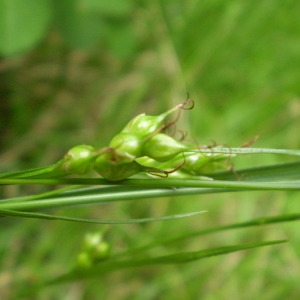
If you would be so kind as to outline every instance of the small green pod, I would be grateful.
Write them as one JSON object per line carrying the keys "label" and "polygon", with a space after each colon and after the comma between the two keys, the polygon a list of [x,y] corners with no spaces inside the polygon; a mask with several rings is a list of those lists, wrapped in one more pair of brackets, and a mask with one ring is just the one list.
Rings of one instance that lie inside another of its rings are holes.
{"label": "small green pod", "polygon": [[85,252],[82,252],[78,254],[77,259],[76,265],[78,269],[87,269],[93,266],[93,261],[89,253]]}
{"label": "small green pod", "polygon": [[163,128],[164,122],[166,117],[161,115],[157,116],[151,116],[144,114],[140,114],[130,121],[124,128],[121,132],[128,133],[132,133],[137,135],[142,139],[147,136],[158,131],[162,128]]}
{"label": "small green pod", "polygon": [[177,141],[171,137],[165,134],[161,133],[154,135],[153,137],[146,141],[144,145],[142,150],[142,154],[160,162],[164,162],[169,160],[173,158],[179,154],[180,153],[187,151],[190,147],[183,144]]}
{"label": "small green pod", "polygon": [[[234,155],[212,153],[190,152],[185,152],[178,154],[168,161],[162,162],[153,159],[146,156],[141,157],[136,159],[137,162],[145,167],[154,168],[161,170],[167,171],[169,175],[168,176],[172,178],[194,178],[198,177],[205,178],[200,175],[206,174],[210,174],[220,170],[225,169],[228,165],[228,159]],[[173,168],[176,172],[171,172]]]}
{"label": "small green pod", "polygon": [[111,245],[104,241],[97,245],[97,246],[91,254],[92,257],[94,261],[98,262],[99,261],[106,259],[110,256],[111,250]]}
{"label": "small green pod", "polygon": [[127,157],[122,156],[115,151],[114,158],[111,153],[103,153],[99,155],[95,162],[94,167],[95,171],[100,175],[106,179],[110,181],[118,181],[123,180],[136,174],[143,171],[143,167],[133,160],[130,161]]}
{"label": "small green pod", "polygon": [[110,148],[114,148],[117,152],[126,153],[130,154],[133,157],[139,157],[141,153],[141,147],[143,142],[144,141],[137,136],[138,135],[127,133],[122,132],[118,134],[111,140],[111,141],[109,145]]}
{"label": "small green pod", "polygon": [[225,168],[228,163],[228,159],[234,155],[232,155],[215,153],[204,153],[198,152],[196,153],[189,153],[189,154],[185,156],[185,163],[183,166],[183,170],[189,173],[194,175],[209,174]]}
{"label": "small green pod", "polygon": [[103,242],[103,233],[101,232],[89,232],[85,234],[83,242],[83,247],[84,251],[89,252],[94,250],[97,246]]}
{"label": "small green pod", "polygon": [[89,256],[92,261],[97,261],[102,260],[108,257],[110,253],[111,248],[109,244],[103,240],[103,234],[100,232],[96,232],[92,233],[87,233],[84,238],[83,248],[85,252],[83,253],[88,253]]}
{"label": "small green pod", "polygon": [[146,115],[145,113],[139,115],[134,118],[125,126],[121,132],[126,133],[130,133],[139,136],[139,138],[143,139],[161,131],[169,124],[164,124],[169,116],[180,109],[193,109],[193,101],[188,99],[183,103],[179,104],[162,114],[155,116]]}
{"label": "small green pod", "polygon": [[61,167],[65,172],[69,172],[72,174],[84,174],[89,172],[92,170],[94,162],[97,158],[98,154],[94,148],[92,146],[88,145],[77,145],[69,150],[62,160],[62,164]]}

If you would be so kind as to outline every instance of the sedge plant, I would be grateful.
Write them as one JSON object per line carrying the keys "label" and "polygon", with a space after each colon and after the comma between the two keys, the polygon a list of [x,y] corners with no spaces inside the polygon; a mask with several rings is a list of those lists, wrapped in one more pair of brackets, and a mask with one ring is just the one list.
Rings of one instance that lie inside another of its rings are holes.
{"label": "sedge plant", "polygon": [[[173,196],[244,191],[265,190],[300,191],[300,162],[267,166],[260,166],[242,170],[234,169],[232,160],[237,156],[263,154],[281,154],[299,156],[300,150],[252,148],[250,142],[241,147],[233,148],[215,145],[211,146],[201,145],[187,141],[184,134],[177,135],[182,132],[176,128],[176,123],[182,112],[194,108],[194,101],[188,100],[157,116],[142,114],[135,117],[117,134],[112,138],[107,147],[97,149],[90,145],[78,145],[73,147],[58,161],[49,166],[27,170],[0,174],[0,185],[11,185],[39,184],[48,185],[66,185],[61,188],[39,194],[0,200],[0,217],[17,217],[101,224],[136,224],[155,221],[175,221],[180,218],[196,216],[204,211],[199,211],[166,216],[121,220],[102,220],[72,217],[45,213],[45,209],[83,205],[95,205],[106,202],[116,202],[168,196]],[[228,245],[188,252],[181,252],[169,255],[149,256],[148,251],[156,247],[218,231],[249,227],[265,224],[296,221],[300,219],[300,213],[278,216],[268,217],[241,223],[231,224],[220,227],[173,236],[154,241],[148,244],[118,252],[112,252],[113,246],[106,242],[102,233],[87,234],[83,242],[83,246],[74,260],[74,266],[61,275],[41,281],[25,292],[30,293],[43,286],[97,277],[116,270],[153,265],[186,263],[212,256],[224,254],[250,248],[272,245],[285,242],[285,240],[257,241],[244,244]]]}

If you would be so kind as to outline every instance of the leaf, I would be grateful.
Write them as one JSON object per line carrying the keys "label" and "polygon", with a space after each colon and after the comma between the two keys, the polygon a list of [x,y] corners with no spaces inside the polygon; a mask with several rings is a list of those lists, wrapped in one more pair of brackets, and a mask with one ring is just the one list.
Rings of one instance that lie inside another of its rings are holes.
{"label": "leaf", "polygon": [[0,0],[0,54],[7,56],[23,53],[22,52],[29,50],[36,45],[39,40],[44,36],[48,28],[51,17],[51,9],[49,4],[49,0]]}
{"label": "leaf", "polygon": [[[290,243],[298,257],[300,258],[300,241],[299,228],[299,224],[295,224],[291,223],[292,224],[284,224],[284,229],[289,239]],[[285,207],[283,211],[283,213],[288,214],[300,214],[299,199],[299,195],[297,194],[290,194],[287,202]]]}
{"label": "leaf", "polygon": [[154,257],[150,257],[146,259],[133,258],[125,260],[114,260],[113,257],[106,261],[97,264],[87,269],[78,269],[76,268],[51,280],[45,281],[33,286],[24,288],[22,292],[22,296],[32,295],[41,289],[51,285],[63,284],[69,282],[80,280],[85,280],[97,278],[114,271],[133,268],[150,266],[174,264],[180,264],[193,262],[201,259],[235,252],[243,250],[266,246],[278,244],[287,242],[285,240],[277,240],[273,241],[268,241],[234,245],[212,248],[191,252],[182,252],[169,255]]}
{"label": "leaf", "polygon": [[63,171],[59,166],[61,165],[60,161],[55,164],[39,168],[30,169],[22,171],[10,172],[0,174],[0,179],[3,178],[49,178],[62,177],[70,174],[71,173]]}
{"label": "leaf", "polygon": [[271,241],[261,242],[242,244],[212,248],[191,252],[185,252],[162,256],[152,257],[145,259],[131,258],[133,259],[123,260],[108,261],[97,265],[85,270],[75,270],[56,278],[49,283],[51,284],[59,284],[75,280],[89,279],[103,276],[103,274],[122,269],[155,265],[179,264],[192,262],[201,259],[209,257],[216,256],[248,249],[265,246],[278,244],[287,242],[284,240],[277,240],[275,241]]}
{"label": "leaf", "polygon": [[239,178],[243,181],[271,181],[294,180],[300,180],[300,161],[296,161],[292,163],[278,164],[274,165],[257,167],[248,169],[238,170],[235,173],[231,172],[222,172],[210,175],[215,179],[226,180],[233,180]]}
{"label": "leaf", "polygon": [[[9,173],[5,173],[0,180],[0,184],[48,184],[57,185],[61,184],[70,185],[93,185],[96,187],[83,189],[73,189],[71,193],[60,193],[53,192],[53,195],[41,194],[41,196],[37,195],[2,200],[0,203],[0,208],[12,210],[34,210],[82,204],[98,204],[104,202],[121,201],[151,198],[159,196],[177,196],[226,192],[264,190],[288,190],[292,191],[300,190],[300,173],[299,162],[276,165],[236,171],[235,173],[229,172],[214,174],[212,175],[223,180],[173,179],[130,179],[113,183],[101,178],[58,178],[42,179],[30,177],[41,174],[41,178],[47,174],[53,175],[51,167],[45,170],[41,169],[24,171],[24,173],[17,173],[15,179],[13,174]],[[237,176],[243,179],[237,181]],[[28,178],[22,178],[22,176],[28,176]]]}
{"label": "leaf", "polygon": [[[276,216],[266,217],[259,218],[244,222],[230,224],[201,230],[193,231],[179,235],[166,237],[162,239],[157,239],[153,242],[149,243],[145,245],[139,246],[120,253],[118,253],[118,257],[130,255],[142,252],[151,249],[155,247],[169,244],[178,242],[192,238],[217,232],[235,229],[274,224],[279,223],[287,223],[296,221],[300,221],[300,213],[295,214],[288,214]],[[287,224],[284,226],[291,226],[294,230],[293,232],[299,241],[298,234],[298,224]],[[288,239],[293,243],[293,240]]]}
{"label": "leaf", "polygon": [[[17,210],[34,210],[59,207],[84,204],[97,204],[105,202],[111,202],[151,198],[159,196],[172,196],[189,195],[213,193],[241,191],[265,191],[269,190],[300,191],[300,180],[276,182],[254,182],[232,181],[206,180],[202,180],[160,179],[129,179],[113,185],[101,187],[98,193],[94,189],[92,194],[82,194],[76,195],[74,190],[72,195],[65,194],[48,198],[44,197],[40,199],[36,197],[33,201],[25,197],[26,201],[21,198],[7,199],[0,203],[0,209]],[[108,185],[107,180],[90,178],[88,179],[81,178],[59,179],[5,179],[0,179],[0,184],[71,184]]]}
{"label": "leaf", "polygon": [[32,218],[52,220],[56,220],[76,222],[90,223],[103,224],[133,224],[150,222],[157,221],[162,221],[171,220],[188,217],[194,216],[206,212],[204,211],[194,212],[182,214],[172,215],[160,217],[144,218],[124,220],[99,220],[89,219],[75,218],[63,216],[51,215],[42,213],[38,213],[9,210],[4,209],[0,209],[0,216],[8,216],[19,217]]}

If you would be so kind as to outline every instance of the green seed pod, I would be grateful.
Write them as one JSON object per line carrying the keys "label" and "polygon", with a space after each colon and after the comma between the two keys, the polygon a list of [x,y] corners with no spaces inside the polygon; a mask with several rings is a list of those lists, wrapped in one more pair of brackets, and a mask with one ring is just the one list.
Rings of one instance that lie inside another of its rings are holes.
{"label": "green seed pod", "polygon": [[120,181],[142,172],[151,172],[159,174],[165,175],[165,171],[149,166],[149,167],[141,164],[137,162],[138,158],[130,160],[125,152],[125,156],[118,152],[114,151],[114,149],[107,149],[111,152],[104,152],[100,154],[95,162],[94,167],[95,171],[100,175],[106,179],[110,181]]}
{"label": "green seed pod", "polygon": [[102,232],[92,232],[94,233],[88,232],[84,237],[83,245],[83,249],[88,252],[89,252],[96,248],[103,240],[103,236]]}
{"label": "green seed pod", "polygon": [[142,150],[142,154],[151,158],[158,161],[163,162],[167,161],[173,158],[178,155],[178,154],[188,150],[190,147],[183,144],[177,141],[171,137],[165,134],[161,133],[154,135],[153,137],[146,141],[144,145]]}
{"label": "green seed pod", "polygon": [[144,156],[136,159],[137,162],[146,168],[154,168],[166,172],[170,178],[192,178],[211,179],[211,178],[200,176],[206,174],[210,174],[217,171],[225,168],[228,164],[228,159],[234,155],[212,153],[208,154],[204,154],[199,152],[186,152],[183,154],[181,153],[169,160],[164,162],[160,162],[151,158]]}
{"label": "green seed pod", "polygon": [[197,175],[206,174],[212,173],[225,168],[227,161],[232,155],[225,154],[211,153],[206,153],[204,154],[200,152],[196,152],[198,153],[188,153],[190,154],[185,156],[185,163],[183,166],[183,170],[191,174]]}
{"label": "green seed pod", "polygon": [[165,122],[168,117],[173,113],[179,109],[192,109],[194,105],[193,101],[188,99],[184,103],[177,105],[164,113],[157,116],[152,116],[141,114],[132,119],[123,129],[121,132],[126,133],[130,133],[138,136],[142,139],[151,135],[159,132],[165,128],[166,126]]}
{"label": "green seed pod", "polygon": [[97,246],[91,254],[94,261],[98,261],[103,260],[109,257],[111,249],[111,246],[106,242],[101,242],[101,243],[97,245]]}
{"label": "green seed pod", "polygon": [[73,174],[83,174],[87,173],[92,170],[94,162],[96,159],[98,155],[94,148],[92,146],[86,145],[79,145],[70,149],[64,157],[62,161],[62,163],[61,167],[65,172],[69,172]]}
{"label": "green seed pod", "polygon": [[104,241],[103,240],[103,234],[100,232],[96,232],[94,233],[89,233],[85,235],[83,247],[84,251],[83,253],[87,253],[89,256],[90,260],[95,261],[103,260],[104,259],[108,257],[110,252],[110,245]]}
{"label": "green seed pod", "polygon": [[207,155],[200,153],[196,152],[198,153],[189,153],[189,154],[185,156],[185,162],[183,168],[185,171],[191,174],[195,174],[196,175],[201,174],[201,171],[204,165],[209,164],[212,158],[209,154]]}
{"label": "green seed pod", "polygon": [[164,162],[158,161],[148,157],[149,156],[144,156],[136,159],[137,163],[138,163],[146,168],[149,168],[151,173],[151,169],[154,169],[168,172],[173,170],[176,169],[183,167],[185,162],[184,155],[180,154],[174,157],[174,158]]}
{"label": "green seed pod", "polygon": [[90,257],[89,253],[85,252],[81,252],[77,257],[77,267],[80,269],[86,269],[90,268],[93,264],[92,258]]}
{"label": "green seed pod", "polygon": [[138,173],[143,171],[143,167],[136,162],[132,159],[130,160],[128,156],[124,156],[117,152],[113,152],[113,154],[109,152],[105,152],[100,154],[96,160],[94,166],[95,171],[100,175],[106,179],[112,181],[118,181],[123,180]]}
{"label": "green seed pod", "polygon": [[130,121],[121,132],[128,133],[133,133],[141,137],[142,138],[158,131],[163,127],[166,116],[161,115],[157,116],[151,116],[144,114],[140,114]]}
{"label": "green seed pod", "polygon": [[128,133],[120,132],[122,133],[117,134],[111,141],[109,145],[110,148],[114,148],[117,152],[130,154],[133,157],[139,157],[141,152],[141,148],[143,141],[142,139],[141,139],[136,135]]}
{"label": "green seed pod", "polygon": [[[175,161],[171,160],[164,162],[160,162],[146,156],[141,157],[136,159],[137,162],[142,165],[146,169],[148,169],[148,175],[158,177],[156,176],[163,177],[167,177],[171,176],[172,178],[176,177],[177,178],[187,178],[186,174],[181,172],[181,169],[183,165],[184,161],[182,154],[181,156],[181,160],[179,159]],[[190,178],[190,175],[187,176]],[[180,176],[183,175],[185,176]]]}

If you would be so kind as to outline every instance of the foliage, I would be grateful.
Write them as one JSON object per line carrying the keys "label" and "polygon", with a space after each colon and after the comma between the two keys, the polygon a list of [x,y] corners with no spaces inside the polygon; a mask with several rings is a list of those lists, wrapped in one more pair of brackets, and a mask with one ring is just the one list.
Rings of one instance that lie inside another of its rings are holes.
{"label": "foliage", "polygon": [[[115,52],[121,55],[127,55],[131,50],[134,44],[134,34],[130,26],[125,20],[129,18],[132,11],[132,2],[120,3],[117,1],[99,1],[91,0],[87,1],[77,0],[68,0],[64,1],[48,0],[37,1],[27,0],[12,0],[14,1],[0,0],[0,38],[1,42],[0,51],[2,55],[9,56],[23,53],[30,50],[38,44],[48,33],[50,28],[54,26],[59,31],[66,42],[72,47],[80,49],[93,47],[99,43],[108,40]],[[123,39],[125,34],[127,42],[132,39],[132,43],[127,45],[127,50],[120,47],[118,39]],[[111,35],[112,30],[114,32],[112,37]]]}

